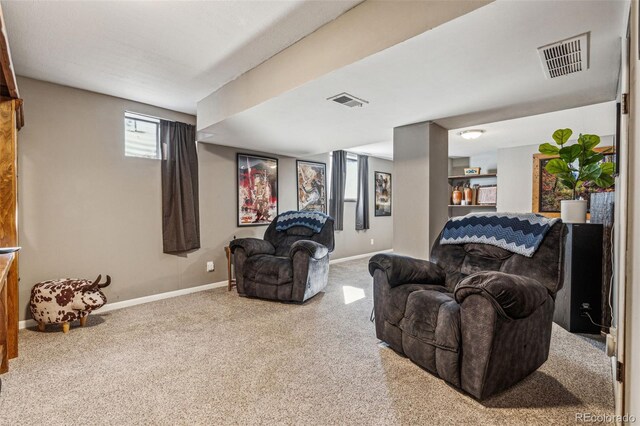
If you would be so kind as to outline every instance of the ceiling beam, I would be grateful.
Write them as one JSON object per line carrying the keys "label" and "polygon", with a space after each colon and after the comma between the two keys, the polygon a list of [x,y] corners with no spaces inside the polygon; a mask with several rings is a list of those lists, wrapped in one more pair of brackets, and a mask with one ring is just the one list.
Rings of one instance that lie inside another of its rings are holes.
{"label": "ceiling beam", "polygon": [[197,113],[198,130],[206,132],[207,128],[232,116],[338,69],[358,61],[432,29],[492,2],[494,0],[436,0],[432,1],[380,0],[367,0],[235,79],[198,102]]}

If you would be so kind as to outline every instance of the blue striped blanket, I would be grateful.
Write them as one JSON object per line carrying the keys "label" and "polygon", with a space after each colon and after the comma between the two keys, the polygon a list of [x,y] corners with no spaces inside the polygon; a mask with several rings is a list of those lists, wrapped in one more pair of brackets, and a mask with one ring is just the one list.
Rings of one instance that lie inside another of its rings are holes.
{"label": "blue striped blanket", "polygon": [[283,231],[296,226],[303,226],[308,228],[317,233],[321,231],[327,220],[330,216],[321,212],[313,211],[288,211],[279,215],[276,220],[276,231]]}
{"label": "blue striped blanket", "polygon": [[465,216],[451,218],[446,224],[439,244],[455,244],[478,243],[489,244],[528,257],[532,257],[540,245],[549,229],[560,219],[556,218],[552,219],[532,213],[485,213],[475,214],[471,213]]}

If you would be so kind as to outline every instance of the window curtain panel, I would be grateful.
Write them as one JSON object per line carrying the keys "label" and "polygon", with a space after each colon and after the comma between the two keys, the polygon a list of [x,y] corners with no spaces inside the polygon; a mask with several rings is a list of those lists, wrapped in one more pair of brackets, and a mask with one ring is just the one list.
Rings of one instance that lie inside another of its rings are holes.
{"label": "window curtain panel", "polygon": [[330,199],[329,214],[334,218],[334,230],[343,230],[344,201],[345,191],[347,155],[345,151],[340,150],[338,151],[333,151],[332,156],[331,190]]}
{"label": "window curtain panel", "polygon": [[369,201],[368,178],[369,174],[368,165],[368,156],[358,154],[358,183],[356,209],[356,213],[355,230],[365,230],[370,228],[369,213]]}
{"label": "window curtain panel", "polygon": [[162,176],[163,251],[165,253],[180,253],[200,248],[199,203],[198,180],[198,163],[195,126],[184,123],[160,120],[160,135],[163,153],[161,172]]}

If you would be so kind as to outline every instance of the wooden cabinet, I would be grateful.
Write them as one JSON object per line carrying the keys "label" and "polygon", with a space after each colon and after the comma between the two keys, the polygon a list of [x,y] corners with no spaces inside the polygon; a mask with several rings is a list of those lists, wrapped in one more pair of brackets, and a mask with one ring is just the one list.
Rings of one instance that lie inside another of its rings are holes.
{"label": "wooden cabinet", "polygon": [[554,322],[571,332],[599,334],[601,330],[599,326],[593,324],[588,317],[583,316],[584,312],[588,313],[595,322],[600,322],[601,318],[602,286],[603,227],[601,224],[566,224],[568,231],[565,249],[564,276],[564,283],[562,289],[556,295],[554,318]]}
{"label": "wooden cabinet", "polygon": [[[17,143],[16,110],[19,101],[13,100],[2,100],[0,104],[0,247],[14,247],[18,245],[17,213]],[[18,292],[18,262],[13,256],[5,275],[6,281],[3,292],[6,301],[1,312],[0,323],[6,323],[6,353],[9,359],[18,357],[18,345],[17,341],[19,309]]]}
{"label": "wooden cabinet", "polygon": [[[24,123],[23,109],[12,62],[3,14],[0,7],[0,162],[0,247],[14,247],[18,245],[17,208],[17,133]],[[2,307],[0,311],[0,323],[6,332],[1,343],[3,349],[2,368],[0,372],[5,372],[8,367],[6,359],[18,357],[18,320],[19,316],[18,281],[18,254],[3,255],[4,262],[0,262],[3,280],[2,295]],[[10,256],[10,261],[7,260],[4,256]]]}

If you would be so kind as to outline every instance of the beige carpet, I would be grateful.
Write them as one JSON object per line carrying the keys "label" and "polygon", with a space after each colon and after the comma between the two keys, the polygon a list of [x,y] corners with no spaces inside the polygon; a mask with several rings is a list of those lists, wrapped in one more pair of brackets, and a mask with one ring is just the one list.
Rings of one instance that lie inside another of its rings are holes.
{"label": "beige carpet", "polygon": [[[602,351],[589,340],[555,327],[549,361],[538,371],[510,390],[482,403],[460,393],[378,342],[369,316],[372,305],[371,280],[366,270],[366,260],[332,265],[329,289],[302,306],[241,298],[234,292],[218,289],[92,316],[86,328],[73,327],[67,336],[53,327],[47,334],[28,329],[20,332],[20,357],[10,363],[11,371],[4,375],[0,404],[0,425],[27,424],[368,424],[572,424],[577,412],[612,413],[613,405],[609,363]],[[127,285],[114,280],[114,286]]]}

